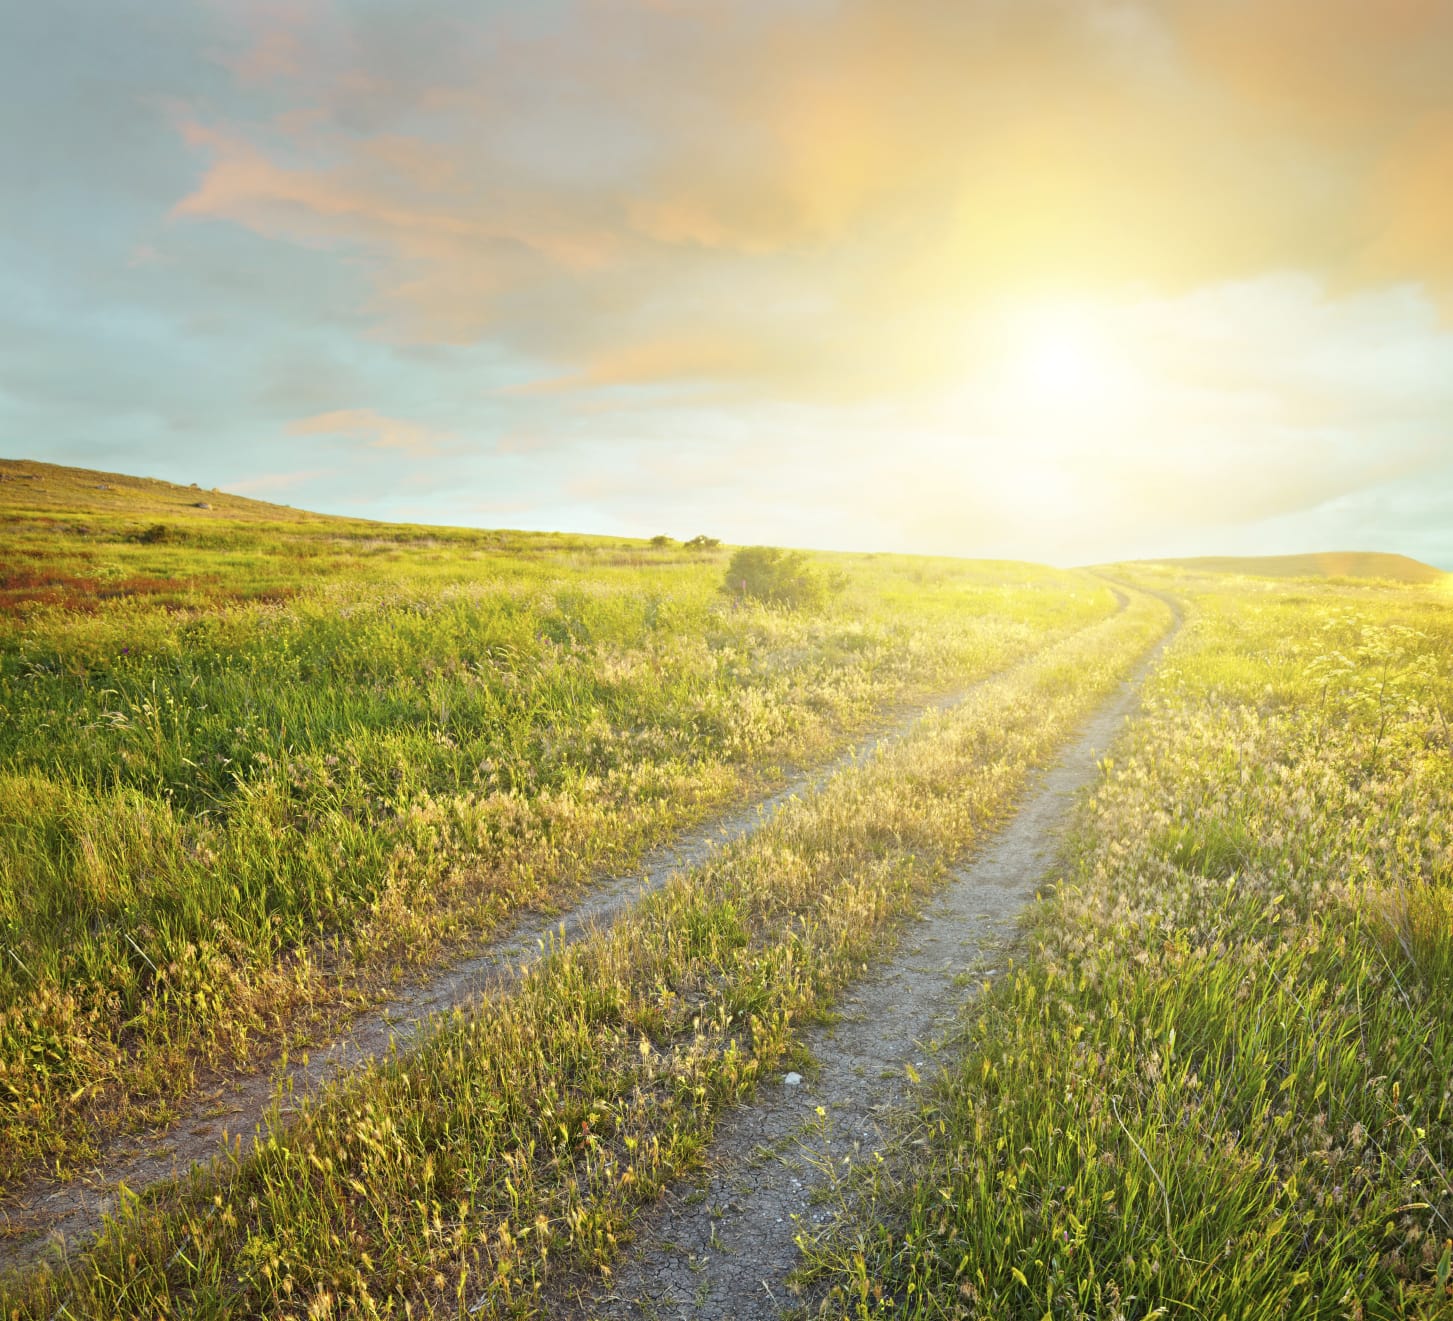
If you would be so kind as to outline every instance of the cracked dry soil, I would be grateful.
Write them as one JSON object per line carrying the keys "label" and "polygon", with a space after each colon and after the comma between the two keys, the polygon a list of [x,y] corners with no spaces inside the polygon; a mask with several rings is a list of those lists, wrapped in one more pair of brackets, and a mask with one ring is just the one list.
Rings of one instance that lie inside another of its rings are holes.
{"label": "cracked dry soil", "polygon": [[514,980],[549,944],[574,941],[592,929],[607,926],[643,894],[662,885],[671,873],[695,866],[721,845],[759,830],[789,799],[812,792],[841,771],[874,755],[879,748],[902,737],[925,714],[954,707],[994,674],[932,700],[886,708],[875,733],[859,738],[841,756],[795,777],[775,792],[717,817],[647,853],[630,872],[598,881],[564,914],[527,913],[511,923],[480,952],[402,990],[379,1008],[352,1019],[337,1039],[290,1060],[284,1069],[269,1065],[199,1093],[174,1123],[160,1132],[114,1140],[97,1166],[66,1182],[47,1180],[13,1190],[0,1201],[0,1272],[20,1268],[50,1252],[60,1255],[83,1246],[99,1231],[103,1217],[115,1208],[122,1183],[133,1193],[184,1174],[194,1165],[212,1160],[241,1135],[264,1136],[275,1099],[283,1121],[323,1087],[391,1049],[405,1049],[434,1016],[471,1003]]}
{"label": "cracked dry soil", "polygon": [[1139,688],[1179,629],[1178,610],[1171,628],[1040,778],[1012,819],[905,930],[893,958],[875,969],[839,1001],[837,1023],[804,1033],[813,1066],[793,1085],[780,1074],[763,1082],[753,1102],[723,1118],[716,1131],[705,1176],[671,1190],[666,1206],[645,1223],[638,1246],[617,1268],[608,1290],[574,1302],[572,1316],[606,1318],[644,1317],[657,1321],[750,1321],[776,1317],[796,1303],[787,1281],[799,1261],[796,1236],[811,1233],[832,1216],[823,1195],[854,1166],[890,1144],[891,1113],[903,1105],[911,1085],[909,1067],[924,1078],[938,1068],[958,1011],[970,994],[965,974],[988,978],[994,971],[982,962],[1013,933],[1019,914],[1056,863],[1075,796],[1094,776],[1099,758],[1139,703]]}

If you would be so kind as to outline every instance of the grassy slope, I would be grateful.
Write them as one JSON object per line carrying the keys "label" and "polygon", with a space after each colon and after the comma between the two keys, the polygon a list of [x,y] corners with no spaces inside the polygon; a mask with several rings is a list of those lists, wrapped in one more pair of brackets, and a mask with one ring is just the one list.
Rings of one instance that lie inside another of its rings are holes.
{"label": "grassy slope", "polygon": [[217,522],[237,519],[286,523],[334,523],[345,526],[354,520],[337,519],[237,495],[146,478],[26,460],[0,459],[0,511],[97,515],[141,518],[182,517]]}
{"label": "grassy slope", "polygon": [[570,534],[509,532],[393,524],[321,515],[280,505],[143,478],[16,460],[0,460],[0,615],[31,615],[36,605],[56,605],[73,612],[95,612],[109,602],[143,602],[172,609],[208,609],[233,601],[281,601],[331,580],[393,582],[405,575],[441,583],[467,581],[480,560],[503,555],[518,561],[552,560],[575,553],[602,563],[622,565],[668,562],[672,557],[644,550],[645,542]]}
{"label": "grassy slope", "polygon": [[1198,557],[1144,562],[1204,575],[1326,579],[1331,578],[1371,579],[1408,584],[1433,584],[1449,576],[1433,566],[1404,555],[1378,552],[1333,551],[1307,554],[1252,557]]}
{"label": "grassy slope", "polygon": [[1214,583],[1192,580],[1193,622],[1154,685],[1150,708],[1114,750],[1063,887],[1033,915],[1022,960],[970,1008],[960,1067],[924,1102],[915,1156],[872,1191],[816,1254],[833,1315],[923,1317],[1192,1316],[1251,1318],[1449,1317],[1453,1227],[1453,748],[1446,716],[1453,708],[1453,601],[1436,589]]}
{"label": "grassy slope", "polygon": [[[1110,593],[1084,577],[1029,566],[837,556],[848,586],[821,614],[728,608],[717,592],[724,556],[653,550],[599,539],[365,525],[301,516],[219,518],[174,504],[193,492],[170,487],[165,536],[143,539],[159,508],[12,510],[0,529],[0,560],[64,583],[65,599],[15,602],[0,631],[0,1179],[14,1178],[39,1157],[74,1166],[111,1130],[162,1117],[204,1069],[254,1062],[364,1000],[391,976],[489,931],[518,906],[558,902],[602,867],[627,868],[645,847],[776,776],[781,765],[825,757],[889,701],[967,681],[1110,611]],[[172,587],[128,591],[135,580]]]}

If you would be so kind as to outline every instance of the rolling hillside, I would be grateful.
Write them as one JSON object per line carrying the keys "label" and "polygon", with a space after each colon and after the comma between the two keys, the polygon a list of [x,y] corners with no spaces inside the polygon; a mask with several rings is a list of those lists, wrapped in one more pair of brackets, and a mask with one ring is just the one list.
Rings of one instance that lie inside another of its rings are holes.
{"label": "rolling hillside", "polygon": [[1360,578],[1418,584],[1435,582],[1449,575],[1435,567],[1401,554],[1361,551],[1330,551],[1306,554],[1253,557],[1218,556],[1140,561],[1211,575],[1237,575],[1284,578]]}
{"label": "rolling hillside", "polygon": [[262,520],[276,522],[349,521],[197,486],[183,486],[153,478],[131,476],[28,460],[0,459],[0,512],[22,512],[150,516],[184,516],[202,518]]}

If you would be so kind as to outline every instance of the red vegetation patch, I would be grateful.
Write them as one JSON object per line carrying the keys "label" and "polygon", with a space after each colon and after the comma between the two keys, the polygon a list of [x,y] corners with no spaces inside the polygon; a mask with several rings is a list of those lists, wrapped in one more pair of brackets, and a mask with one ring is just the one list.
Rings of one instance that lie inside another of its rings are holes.
{"label": "red vegetation patch", "polygon": [[25,612],[28,607],[43,605],[84,612],[94,612],[104,600],[124,597],[176,595],[190,591],[192,585],[188,581],[135,575],[103,582],[93,578],[52,571],[22,570],[0,576],[0,613],[15,614]]}
{"label": "red vegetation patch", "polygon": [[0,576],[0,615],[20,615],[37,606],[50,606],[85,613],[95,613],[107,600],[146,597],[167,609],[178,610],[197,604],[198,596],[204,596],[207,603],[244,602],[276,603],[293,597],[298,589],[287,587],[255,589],[222,587],[194,579],[175,579],[137,575],[105,581],[59,572],[19,570]]}
{"label": "red vegetation patch", "polygon": [[0,577],[0,591],[47,589],[52,588],[67,588],[75,590],[96,590],[97,580],[51,571],[20,570]]}

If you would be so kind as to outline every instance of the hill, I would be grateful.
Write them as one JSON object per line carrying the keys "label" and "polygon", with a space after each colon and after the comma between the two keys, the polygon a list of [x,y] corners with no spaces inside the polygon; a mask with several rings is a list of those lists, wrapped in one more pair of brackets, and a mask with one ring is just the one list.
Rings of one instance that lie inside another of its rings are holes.
{"label": "hill", "polygon": [[25,615],[50,605],[90,612],[117,598],[142,599],[169,609],[207,609],[227,601],[281,600],[310,585],[332,580],[384,582],[419,573],[436,580],[467,581],[500,555],[519,563],[573,555],[629,565],[701,560],[701,555],[680,547],[660,552],[632,539],[388,523],[322,514],[212,490],[147,478],[25,460],[0,459],[0,617]]}
{"label": "hill", "polygon": [[328,516],[196,486],[183,486],[152,478],[132,476],[26,460],[0,459],[0,511],[51,513],[150,516],[180,516],[234,520],[241,519],[277,522],[318,522],[337,521]]}
{"label": "hill", "polygon": [[1439,581],[1448,575],[1435,567],[1407,556],[1392,553],[1357,551],[1331,551],[1294,555],[1251,557],[1220,556],[1151,560],[1138,563],[1168,566],[1202,573],[1270,577],[1365,578],[1416,584]]}

